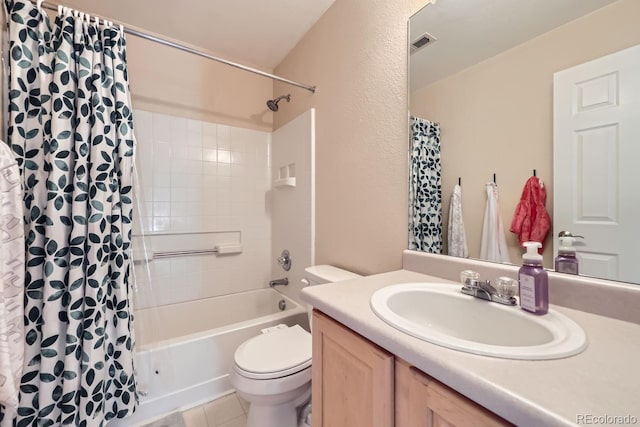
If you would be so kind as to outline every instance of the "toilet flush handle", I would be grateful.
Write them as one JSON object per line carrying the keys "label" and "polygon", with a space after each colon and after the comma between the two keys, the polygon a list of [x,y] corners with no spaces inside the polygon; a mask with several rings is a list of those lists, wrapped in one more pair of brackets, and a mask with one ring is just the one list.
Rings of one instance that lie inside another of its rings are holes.
{"label": "toilet flush handle", "polygon": [[302,278],[304,279],[301,279],[301,283],[303,283],[303,285],[308,286],[310,285],[310,283],[306,278]]}

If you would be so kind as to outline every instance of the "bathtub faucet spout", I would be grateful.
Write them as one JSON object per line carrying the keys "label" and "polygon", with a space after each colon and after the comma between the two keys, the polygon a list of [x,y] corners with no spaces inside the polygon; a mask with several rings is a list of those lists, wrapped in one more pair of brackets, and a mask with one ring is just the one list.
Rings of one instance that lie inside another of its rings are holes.
{"label": "bathtub faucet spout", "polygon": [[273,288],[276,286],[280,285],[284,285],[284,286],[288,285],[289,282],[287,277],[286,277],[282,279],[273,280],[269,282],[269,286]]}

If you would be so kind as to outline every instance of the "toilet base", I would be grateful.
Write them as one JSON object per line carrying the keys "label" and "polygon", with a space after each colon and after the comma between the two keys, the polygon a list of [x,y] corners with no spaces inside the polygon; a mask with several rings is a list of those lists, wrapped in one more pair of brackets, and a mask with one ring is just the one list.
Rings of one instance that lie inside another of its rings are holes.
{"label": "toilet base", "polygon": [[307,386],[303,393],[293,400],[276,405],[272,404],[264,404],[260,400],[251,402],[250,404],[246,427],[299,427],[299,409],[308,402],[311,396],[311,387]]}
{"label": "toilet base", "polygon": [[296,408],[289,404],[285,404],[276,406],[272,405],[259,407],[261,406],[255,405],[251,405],[247,419],[246,427],[298,427],[298,412]]}

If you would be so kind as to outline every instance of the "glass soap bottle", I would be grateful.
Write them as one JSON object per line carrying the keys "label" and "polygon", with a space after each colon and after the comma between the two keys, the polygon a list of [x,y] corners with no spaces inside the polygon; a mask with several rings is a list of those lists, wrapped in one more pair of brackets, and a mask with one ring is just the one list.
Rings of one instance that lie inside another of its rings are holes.
{"label": "glass soap bottle", "polygon": [[523,245],[527,251],[523,256],[523,266],[519,269],[518,276],[519,283],[520,305],[522,309],[538,315],[545,315],[548,311],[549,296],[548,289],[548,275],[543,266],[543,257],[538,253],[538,249],[542,246],[540,242],[525,242]]}

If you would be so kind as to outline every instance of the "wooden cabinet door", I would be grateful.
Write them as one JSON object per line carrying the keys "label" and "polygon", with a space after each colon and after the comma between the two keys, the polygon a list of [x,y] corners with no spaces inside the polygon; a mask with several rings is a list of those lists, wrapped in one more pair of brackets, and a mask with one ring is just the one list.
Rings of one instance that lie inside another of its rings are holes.
{"label": "wooden cabinet door", "polygon": [[511,424],[460,394],[430,377],[401,360],[397,360],[395,368],[396,408],[396,427],[486,427],[507,426]]}
{"label": "wooden cabinet door", "polygon": [[313,349],[312,372],[313,427],[394,427],[394,357],[374,344],[314,309],[313,318]]}

